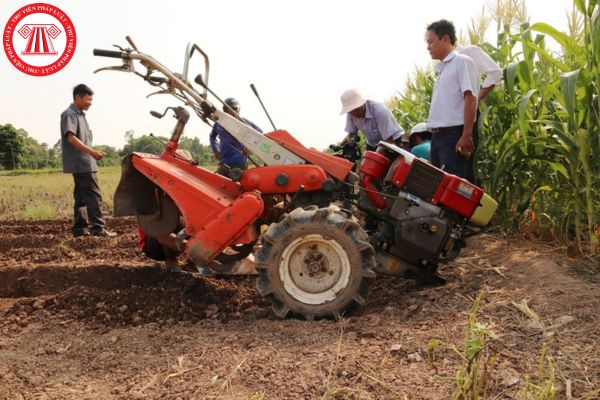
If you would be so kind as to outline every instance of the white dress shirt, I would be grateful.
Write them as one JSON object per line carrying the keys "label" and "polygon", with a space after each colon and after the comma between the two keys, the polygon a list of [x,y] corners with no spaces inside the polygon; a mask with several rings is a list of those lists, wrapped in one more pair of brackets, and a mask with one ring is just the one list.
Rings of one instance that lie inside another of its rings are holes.
{"label": "white dress shirt", "polygon": [[460,53],[469,56],[474,62],[477,68],[479,75],[484,75],[485,79],[481,85],[482,88],[487,88],[493,85],[498,85],[502,78],[503,74],[502,70],[494,60],[478,46],[472,45],[458,45],[454,48]]}
{"label": "white dress shirt", "polygon": [[464,93],[469,91],[477,98],[479,91],[479,76],[474,61],[467,56],[460,54],[454,49],[446,58],[435,67],[435,71],[438,75],[434,86],[427,124],[428,129],[464,125]]}

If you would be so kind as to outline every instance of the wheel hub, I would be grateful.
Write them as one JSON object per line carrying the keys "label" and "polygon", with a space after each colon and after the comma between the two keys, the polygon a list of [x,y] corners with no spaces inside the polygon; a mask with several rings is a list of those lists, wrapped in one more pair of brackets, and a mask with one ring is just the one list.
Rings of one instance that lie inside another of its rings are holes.
{"label": "wheel hub", "polygon": [[334,273],[328,269],[329,263],[327,256],[321,251],[318,245],[314,245],[309,249],[311,250],[304,259],[304,263],[307,265],[306,272],[309,276],[313,276],[318,273]]}
{"label": "wheel hub", "polygon": [[319,234],[310,234],[298,238],[288,245],[282,255],[280,266],[280,274],[282,282],[288,293],[298,300],[308,304],[320,304],[335,299],[338,292],[348,285],[350,273],[350,262],[344,249],[337,241],[325,238]]}

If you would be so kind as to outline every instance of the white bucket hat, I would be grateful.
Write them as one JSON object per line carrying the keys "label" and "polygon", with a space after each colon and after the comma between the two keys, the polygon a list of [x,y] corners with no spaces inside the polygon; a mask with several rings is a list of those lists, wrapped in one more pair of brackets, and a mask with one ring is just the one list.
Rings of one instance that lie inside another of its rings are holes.
{"label": "white bucket hat", "polygon": [[428,125],[424,122],[420,123],[419,123],[414,126],[411,131],[411,135],[417,133],[423,132],[427,132],[428,131],[427,126]]}
{"label": "white bucket hat", "polygon": [[341,97],[342,107],[340,114],[344,114],[354,110],[360,107],[366,103],[366,100],[362,94],[356,89],[349,89],[342,93]]}

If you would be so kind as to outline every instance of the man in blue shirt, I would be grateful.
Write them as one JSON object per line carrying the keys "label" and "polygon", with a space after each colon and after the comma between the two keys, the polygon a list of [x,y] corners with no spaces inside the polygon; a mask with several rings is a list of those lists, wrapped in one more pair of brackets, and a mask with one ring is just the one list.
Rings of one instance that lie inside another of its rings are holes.
{"label": "man in blue shirt", "polygon": [[346,126],[345,130],[348,134],[344,140],[347,141],[352,137],[356,137],[359,130],[363,132],[367,140],[367,150],[375,150],[380,141],[384,141],[401,146],[401,139],[404,132],[388,108],[384,104],[366,99],[357,89],[350,89],[341,94],[342,109],[340,114],[347,114]]}
{"label": "man in blue shirt", "polygon": [[[243,170],[247,168],[247,157],[245,147],[219,124],[215,123],[210,134],[210,145],[214,155],[219,164],[218,168],[216,172],[224,176],[229,176],[229,172],[234,168],[238,168]],[[237,118],[240,110],[240,103],[234,98],[230,97],[225,100],[223,111]],[[262,134],[261,129],[249,120],[245,118],[238,117],[245,123]]]}
{"label": "man in blue shirt", "polygon": [[415,125],[411,131],[410,144],[411,150],[410,148],[411,153],[418,157],[422,158],[430,162],[431,160],[430,154],[431,144],[431,134],[432,133],[428,132],[426,123],[420,123]]}

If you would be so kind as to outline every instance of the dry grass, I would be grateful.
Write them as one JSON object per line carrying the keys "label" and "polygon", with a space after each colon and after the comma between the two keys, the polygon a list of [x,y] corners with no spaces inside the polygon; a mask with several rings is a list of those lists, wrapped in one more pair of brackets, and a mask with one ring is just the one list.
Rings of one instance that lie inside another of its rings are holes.
{"label": "dry grass", "polygon": [[[12,171],[0,173],[0,220],[41,219],[51,219],[67,217],[71,217],[73,213],[73,179],[71,174],[66,174],[55,170],[45,171],[37,171]],[[98,177],[103,200],[103,208],[105,213],[112,214],[113,210],[114,194],[120,179],[121,172],[120,167],[102,167],[98,173]],[[215,171],[215,166],[204,167]]]}
{"label": "dry grass", "polygon": [[[14,175],[0,175],[0,219],[51,219],[59,217],[71,216],[73,212],[73,179],[71,175],[59,172],[47,172],[43,173]],[[114,193],[120,177],[120,167],[108,167],[100,169],[98,176],[104,204],[105,211],[112,213]]]}

